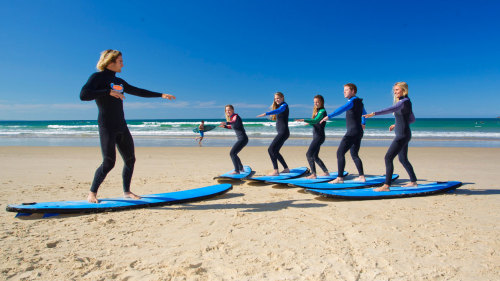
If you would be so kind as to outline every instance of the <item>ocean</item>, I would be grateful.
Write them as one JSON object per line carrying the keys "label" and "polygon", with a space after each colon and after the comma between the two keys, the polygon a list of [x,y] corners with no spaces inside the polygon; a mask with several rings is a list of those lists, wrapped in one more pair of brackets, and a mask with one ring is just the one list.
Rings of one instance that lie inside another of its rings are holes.
{"label": "ocean", "polygon": [[[419,118],[415,123],[411,125],[413,138],[409,146],[440,147],[500,147],[500,118]],[[51,121],[0,121],[0,146],[99,146],[98,124],[96,120],[55,120]],[[200,119],[158,119],[154,120],[128,120],[127,122],[136,146],[198,146],[194,139],[197,135],[191,130],[199,125]],[[372,118],[367,120],[367,124],[362,144],[364,146],[388,146],[395,135],[391,132],[387,128],[394,122],[394,118]],[[244,119],[244,125],[250,140],[249,146],[268,146],[276,134],[274,122],[267,119]],[[309,145],[312,137],[312,127],[304,122],[289,122],[291,135],[285,145],[300,146]],[[205,133],[204,146],[231,146],[235,140],[234,131],[222,128],[218,128]],[[324,146],[337,146],[345,132],[345,118],[335,118],[327,123],[326,130],[327,139]],[[219,125],[222,119],[206,119],[204,124],[213,125]]]}

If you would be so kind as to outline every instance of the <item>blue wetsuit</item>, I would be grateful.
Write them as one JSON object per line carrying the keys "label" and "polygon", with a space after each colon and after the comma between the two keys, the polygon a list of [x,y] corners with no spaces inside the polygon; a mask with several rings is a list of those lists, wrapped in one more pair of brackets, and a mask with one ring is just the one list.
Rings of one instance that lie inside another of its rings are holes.
{"label": "blue wetsuit", "polygon": [[240,159],[237,154],[246,146],[248,142],[248,138],[245,131],[242,120],[238,114],[233,114],[230,119],[230,121],[226,122],[225,128],[234,130],[236,134],[237,138],[237,142],[233,146],[230,152],[230,156],[232,160],[234,167],[235,171],[240,171],[238,172],[244,171],[242,163]]}
{"label": "blue wetsuit", "polygon": [[416,182],[417,179],[412,166],[408,159],[408,146],[411,136],[410,124],[414,122],[415,118],[412,109],[412,103],[408,97],[403,97],[394,105],[386,109],[375,112],[375,115],[381,115],[394,113],[395,119],[395,138],[391,144],[385,156],[386,172],[386,177],[385,184],[390,185],[392,180],[392,175],[394,170],[393,163],[394,158],[398,155],[400,161],[409,175],[411,182]]}
{"label": "blue wetsuit", "polygon": [[325,139],[325,128],[326,122],[320,123],[320,122],[327,114],[325,109],[321,107],[318,111],[316,115],[313,119],[307,119],[303,121],[313,126],[313,139],[306,154],[307,159],[312,173],[316,175],[316,170],[315,163],[317,163],[320,168],[327,174],[328,170],[323,162],[319,157],[320,146],[324,143]]}
{"label": "blue wetsuit", "polygon": [[98,124],[103,161],[100,167],[96,170],[90,192],[96,192],[110,170],[115,166],[116,154],[115,146],[117,146],[125,164],[122,172],[124,192],[129,192],[135,161],[134,143],[125,120],[123,108],[123,101],[110,95],[111,83],[118,85],[122,84],[125,92],[134,95],[144,97],[162,97],[161,93],[153,92],[135,87],[129,84],[122,79],[117,77],[115,72],[107,69],[92,74],[85,85],[82,88],[80,95],[80,100],[87,101],[95,100],[99,110],[98,117]]}
{"label": "blue wetsuit", "polygon": [[290,134],[288,126],[289,109],[287,103],[283,102],[278,108],[272,111],[266,113],[266,115],[276,115],[276,129],[278,133],[268,148],[268,152],[272,161],[274,169],[278,169],[278,160],[283,166],[286,170],[288,167],[283,157],[279,152],[285,141],[289,138]]}
{"label": "blue wetsuit", "polygon": [[362,115],[366,114],[362,100],[355,96],[350,98],[346,104],[338,108],[327,117],[332,118],[345,112],[346,112],[346,124],[347,130],[339,145],[337,152],[338,175],[342,177],[345,167],[345,153],[350,150],[351,155],[360,176],[364,175],[363,165],[361,160],[358,155],[362,138],[364,133],[362,127],[365,123],[365,119]]}

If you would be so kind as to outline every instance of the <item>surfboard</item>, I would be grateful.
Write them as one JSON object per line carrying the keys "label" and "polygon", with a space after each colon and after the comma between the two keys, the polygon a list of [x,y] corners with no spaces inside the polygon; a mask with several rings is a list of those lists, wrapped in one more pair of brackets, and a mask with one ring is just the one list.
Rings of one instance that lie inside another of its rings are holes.
{"label": "surfboard", "polygon": [[[216,128],[216,126],[212,125],[204,125],[204,132],[210,131]],[[195,133],[199,133],[199,127],[197,127],[193,129],[194,134]]]}
{"label": "surfboard", "polygon": [[401,198],[421,196],[426,196],[445,192],[456,189],[462,185],[462,183],[457,181],[450,181],[446,182],[438,182],[423,184],[416,187],[391,187],[390,191],[382,192],[373,191],[373,188],[365,189],[334,190],[329,190],[307,189],[308,192],[326,197],[353,200],[369,200],[378,199]]}
{"label": "surfboard", "polygon": [[251,167],[243,165],[244,171],[244,173],[236,174],[231,174],[234,170],[234,169],[229,172],[226,173],[216,177],[214,177],[214,179],[225,180],[241,180],[249,176],[252,172],[252,171]]}
{"label": "surfboard", "polygon": [[[342,183],[334,184],[328,183],[302,184],[295,184],[295,186],[305,188],[311,189],[326,190],[349,189],[360,188],[364,188],[372,186],[381,185],[385,182],[385,175],[383,176],[366,177],[366,182],[361,182],[353,180],[347,180]],[[392,179],[393,180],[397,179],[400,176],[397,174],[393,174]]]}
{"label": "surfboard", "polygon": [[[296,184],[310,184],[327,182],[336,179],[338,174],[337,172],[333,172],[328,176],[319,176],[318,175],[316,179],[309,179],[304,177],[291,179],[279,180],[267,181],[268,183],[288,185],[292,187]],[[348,176],[348,173],[344,171],[344,176]]]}
{"label": "surfboard", "polygon": [[175,204],[198,201],[216,196],[227,192],[233,188],[231,184],[226,183],[187,190],[165,193],[147,195],[143,195],[141,199],[137,200],[120,197],[121,198],[110,198],[100,199],[100,203],[90,203],[85,200],[73,201],[48,202],[38,203],[35,202],[10,205],[5,209],[10,212],[18,212],[18,215],[24,215],[36,213],[53,214],[97,213],[102,212],[119,211],[123,210]]}
{"label": "surfboard", "polygon": [[265,182],[279,180],[289,179],[299,177],[304,174],[308,171],[308,167],[301,167],[297,168],[291,169],[289,173],[280,173],[280,175],[276,176],[264,176],[248,178],[248,180],[250,180],[260,182]]}

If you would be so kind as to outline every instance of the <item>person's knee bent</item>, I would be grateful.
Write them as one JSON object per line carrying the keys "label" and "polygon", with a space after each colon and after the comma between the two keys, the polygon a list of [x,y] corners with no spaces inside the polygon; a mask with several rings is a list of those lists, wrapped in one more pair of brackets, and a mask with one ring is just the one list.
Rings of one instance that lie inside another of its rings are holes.
{"label": "person's knee bent", "polygon": [[105,157],[102,164],[103,172],[106,174],[114,168],[115,164],[115,159],[109,158],[111,157]]}
{"label": "person's knee bent", "polygon": [[271,157],[275,157],[275,152],[273,147],[269,147],[268,150],[268,152]]}

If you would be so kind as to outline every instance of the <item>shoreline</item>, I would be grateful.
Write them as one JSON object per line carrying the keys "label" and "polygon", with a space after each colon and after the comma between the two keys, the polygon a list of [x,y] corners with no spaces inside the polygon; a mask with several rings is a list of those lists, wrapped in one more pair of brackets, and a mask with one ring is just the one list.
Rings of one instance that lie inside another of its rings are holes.
{"label": "shoreline", "polygon": [[[46,147],[53,147],[57,146],[68,147],[100,147],[99,136],[77,138],[73,136],[69,137],[64,136],[52,137],[3,137],[0,137],[0,147],[20,146],[35,147],[39,146]],[[494,139],[481,139],[473,138],[451,139],[441,138],[418,138],[414,137],[410,142],[410,147],[500,147],[500,140]],[[136,147],[194,147],[198,145],[194,140],[195,136],[176,136],[172,137],[158,136],[133,136],[134,142]],[[202,146],[211,147],[231,147],[237,139],[233,136],[229,137],[215,137],[206,135]],[[394,138],[375,138],[365,137],[362,141],[362,147],[388,147]],[[313,139],[310,137],[291,137],[286,141],[284,146],[308,146]],[[273,137],[251,137],[248,144],[249,147],[262,146],[268,146],[272,141]],[[342,138],[340,137],[327,137],[325,142],[321,147],[338,146]]]}

